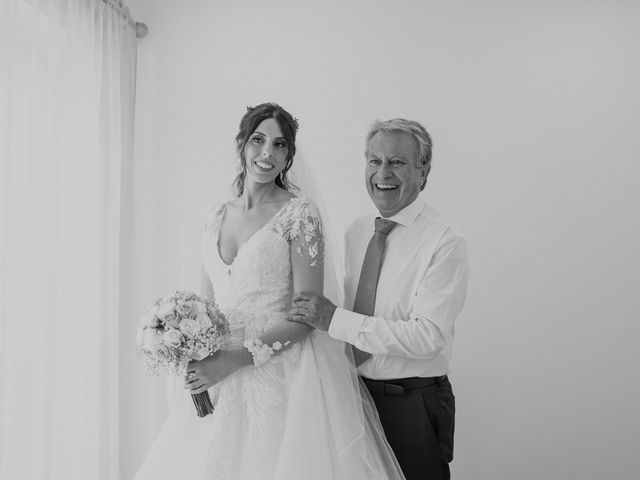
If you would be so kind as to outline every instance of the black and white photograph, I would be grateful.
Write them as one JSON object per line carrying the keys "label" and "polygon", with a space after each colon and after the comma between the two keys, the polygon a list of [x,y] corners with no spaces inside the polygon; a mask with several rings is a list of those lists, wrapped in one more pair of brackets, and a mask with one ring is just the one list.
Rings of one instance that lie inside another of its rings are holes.
{"label": "black and white photograph", "polygon": [[484,1],[459,0],[0,0],[0,480],[626,480],[640,477],[640,347],[640,187],[640,2],[632,0]]}

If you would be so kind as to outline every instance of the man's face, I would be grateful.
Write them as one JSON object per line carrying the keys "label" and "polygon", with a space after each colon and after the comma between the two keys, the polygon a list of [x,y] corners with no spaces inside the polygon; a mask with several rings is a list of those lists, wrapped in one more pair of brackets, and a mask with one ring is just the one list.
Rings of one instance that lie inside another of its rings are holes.
{"label": "man's face", "polygon": [[383,217],[393,216],[416,199],[427,174],[425,167],[419,164],[418,147],[414,139],[408,134],[379,132],[370,140],[366,162],[366,184],[369,195]]}

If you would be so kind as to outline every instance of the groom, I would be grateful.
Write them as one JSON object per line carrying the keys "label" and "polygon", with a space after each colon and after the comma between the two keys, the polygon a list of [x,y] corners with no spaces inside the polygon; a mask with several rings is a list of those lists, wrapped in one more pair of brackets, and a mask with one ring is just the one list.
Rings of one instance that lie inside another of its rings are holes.
{"label": "groom", "polygon": [[465,242],[439,214],[418,196],[426,185],[430,169],[432,143],[430,135],[418,122],[400,119],[374,123],[366,139],[366,183],[368,192],[381,217],[361,217],[351,225],[346,234],[345,308],[338,308],[324,297],[303,291],[294,297],[290,320],[304,322],[354,346],[354,355],[358,370],[374,400],[387,438],[407,479],[450,479],[449,464],[453,457],[453,442],[455,401],[448,378],[454,332],[454,323],[464,303],[467,283],[467,258]]}

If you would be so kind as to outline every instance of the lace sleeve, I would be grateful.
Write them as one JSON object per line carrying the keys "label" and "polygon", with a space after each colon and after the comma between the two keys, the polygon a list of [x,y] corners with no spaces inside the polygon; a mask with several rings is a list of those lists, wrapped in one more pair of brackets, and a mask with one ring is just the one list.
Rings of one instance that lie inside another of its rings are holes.
{"label": "lace sleeve", "polygon": [[225,206],[225,202],[221,202],[216,204],[210,208],[206,215],[205,220],[203,227],[204,232],[209,234],[213,232],[217,231],[222,215]]}
{"label": "lace sleeve", "polygon": [[297,254],[304,258],[310,267],[319,267],[323,265],[324,259],[324,242],[321,217],[316,207],[309,201],[305,199],[299,199],[293,206],[288,216],[287,221],[283,222],[283,229],[282,233],[284,237],[292,246],[292,254]]}

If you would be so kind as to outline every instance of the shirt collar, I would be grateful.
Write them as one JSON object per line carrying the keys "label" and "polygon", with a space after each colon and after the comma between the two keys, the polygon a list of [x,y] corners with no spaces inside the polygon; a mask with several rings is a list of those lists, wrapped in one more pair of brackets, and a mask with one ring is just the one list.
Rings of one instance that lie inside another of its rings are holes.
{"label": "shirt collar", "polygon": [[404,208],[394,215],[388,218],[388,220],[391,220],[401,225],[406,226],[410,226],[416,219],[425,206],[425,202],[419,195],[412,203],[408,205]]}

